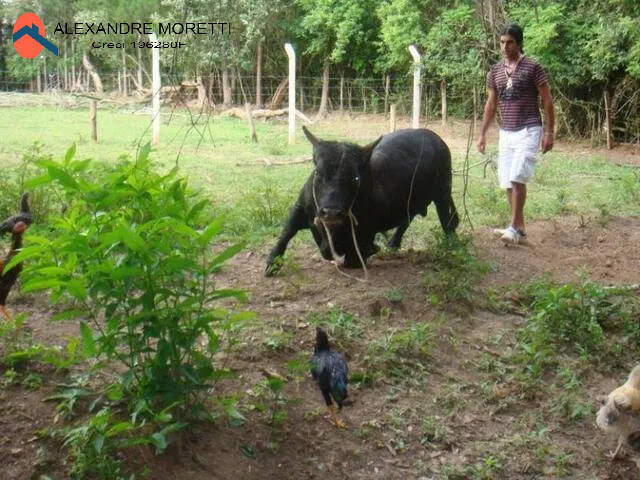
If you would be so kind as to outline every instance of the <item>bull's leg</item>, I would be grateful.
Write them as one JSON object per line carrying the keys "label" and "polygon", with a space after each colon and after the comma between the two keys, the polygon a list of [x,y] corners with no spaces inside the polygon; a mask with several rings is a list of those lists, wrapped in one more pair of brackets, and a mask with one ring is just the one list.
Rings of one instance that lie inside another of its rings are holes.
{"label": "bull's leg", "polygon": [[387,244],[390,249],[396,250],[400,248],[402,240],[404,234],[408,228],[411,220],[405,218],[402,223],[398,225],[392,237]]}
{"label": "bull's leg", "polygon": [[313,237],[321,253],[322,257],[326,260],[333,260],[330,247],[329,243],[326,238],[325,235],[321,234],[315,226],[311,226],[310,229]]}
{"label": "bull's leg", "polygon": [[299,230],[309,228],[309,225],[306,213],[302,206],[296,204],[292,209],[284,228],[276,244],[271,251],[267,259],[265,271],[265,276],[270,276],[278,270],[279,266],[273,262],[284,253],[290,240],[294,237]]}
{"label": "bull's leg", "polygon": [[454,233],[459,223],[459,217],[454,202],[449,192],[434,201],[435,202],[438,215],[441,226],[446,234]]}
{"label": "bull's leg", "polygon": [[[367,258],[376,253],[378,249],[374,242],[375,234],[373,235],[359,235],[358,240],[358,246],[363,260],[366,266]],[[345,255],[344,266],[346,268],[362,268],[362,263],[352,243],[351,242]]]}

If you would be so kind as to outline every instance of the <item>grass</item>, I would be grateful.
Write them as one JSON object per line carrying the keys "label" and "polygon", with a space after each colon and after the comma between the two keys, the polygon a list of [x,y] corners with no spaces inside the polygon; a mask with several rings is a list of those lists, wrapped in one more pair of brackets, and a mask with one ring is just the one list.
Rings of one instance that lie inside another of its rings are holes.
{"label": "grass", "polygon": [[[257,122],[258,145],[249,141],[245,121],[236,118],[199,116],[183,111],[170,112],[166,109],[161,130],[161,143],[154,148],[153,159],[171,169],[177,160],[191,184],[209,193],[216,209],[229,212],[230,230],[237,235],[249,235],[254,242],[275,235],[311,169],[310,163],[265,167],[263,158],[287,161],[310,156],[311,148],[298,127],[295,145],[288,145],[287,124],[281,121]],[[39,141],[42,153],[59,158],[74,141],[78,147],[78,158],[91,158],[114,162],[122,155],[134,155],[139,145],[150,139],[149,116],[133,114],[133,107],[114,107],[100,106],[98,117],[98,144],[89,140],[87,105],[72,109],[50,106],[5,108],[0,119],[0,130],[13,132],[0,145],[0,161],[4,165],[16,164],[30,145]],[[530,185],[526,214],[528,219],[548,219],[569,213],[599,218],[611,212],[621,215],[640,214],[640,177],[632,170],[614,166],[597,156],[587,157],[580,153],[560,153],[550,152],[540,160],[534,182]],[[487,177],[482,179],[482,166],[472,169],[468,187],[467,208],[474,225],[502,226],[508,219],[508,208],[492,168],[486,169]],[[311,127],[320,138],[351,140],[361,144],[367,143],[386,131],[387,126],[382,117],[359,122],[343,117],[332,117]],[[434,208],[425,220],[416,220],[405,236],[404,246],[422,249],[428,244],[428,232],[437,222]],[[454,170],[461,170],[465,153],[457,143],[451,142]],[[462,213],[463,177],[454,175],[454,200]],[[485,158],[472,149],[469,161],[473,165]],[[311,241],[307,235],[303,241]]]}

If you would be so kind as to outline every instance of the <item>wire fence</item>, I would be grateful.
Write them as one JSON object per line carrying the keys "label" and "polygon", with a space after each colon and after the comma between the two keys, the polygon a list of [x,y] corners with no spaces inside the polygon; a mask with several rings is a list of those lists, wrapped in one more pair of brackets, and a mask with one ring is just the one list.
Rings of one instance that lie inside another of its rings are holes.
{"label": "wire fence", "polygon": [[[222,76],[219,72],[198,77],[175,73],[162,73],[162,101],[167,104],[218,108],[249,104],[274,109],[287,107],[288,99],[287,76],[261,76],[258,96],[256,75],[241,75],[231,70],[228,80],[229,89],[225,98]],[[564,95],[562,85],[552,86],[556,107],[558,133],[574,137],[590,138],[592,144],[603,144],[608,135],[617,142],[640,144],[640,93],[633,82],[625,88],[617,88],[609,109],[611,129],[606,128],[604,102],[581,102]],[[387,114],[394,103],[398,115],[410,115],[412,111],[413,75],[382,76],[369,78],[329,77],[327,110],[371,114]],[[481,117],[485,94],[485,86],[476,81],[443,84],[442,79],[432,78],[423,74],[421,81],[421,96],[420,117],[426,119],[449,117],[470,119]],[[41,73],[28,81],[17,81],[0,71],[0,92],[89,92],[94,89],[93,82],[85,70],[77,67],[75,72],[59,69],[46,75]],[[133,101],[150,102],[152,82],[147,73],[129,70],[126,76],[120,72],[99,73],[105,93],[126,97]],[[299,76],[296,80],[296,108],[308,114],[318,111],[322,100],[323,77]]]}
{"label": "wire fence", "polygon": [[[391,104],[395,104],[397,114],[411,114],[413,91],[413,76],[382,76],[373,78],[329,77],[327,107],[331,111],[340,111],[377,114],[388,113]],[[260,96],[257,90],[257,79],[255,75],[230,75],[229,80],[230,89],[228,106],[250,104],[264,106],[268,108],[279,108],[287,106],[288,97],[287,76],[261,76]],[[218,106],[224,103],[223,83],[220,74],[193,77],[162,73],[163,97],[164,102],[186,103],[198,100],[202,95],[207,104]],[[0,73],[0,92],[89,92],[94,89],[90,76],[80,70],[73,79],[70,72],[56,73],[42,74],[29,81],[23,82],[8,79]],[[118,73],[99,74],[105,92],[134,96],[138,95],[143,99],[151,93],[150,80],[144,75],[141,80],[130,79],[136,72],[128,73],[126,83],[124,76]],[[319,109],[322,97],[323,77],[297,76],[296,81],[296,106],[299,111],[313,112]],[[423,76],[421,84],[421,115],[434,118],[441,115],[441,81]],[[466,90],[449,87],[447,93],[448,115],[471,117],[473,110],[473,87]]]}

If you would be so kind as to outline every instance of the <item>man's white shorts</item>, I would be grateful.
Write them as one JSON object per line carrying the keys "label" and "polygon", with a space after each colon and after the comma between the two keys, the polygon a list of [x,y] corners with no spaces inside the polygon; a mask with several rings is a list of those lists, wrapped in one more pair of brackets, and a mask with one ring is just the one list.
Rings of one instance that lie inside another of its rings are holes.
{"label": "man's white shorts", "polygon": [[500,130],[499,135],[498,175],[499,179],[500,187],[505,189],[512,188],[512,182],[522,183],[524,184],[529,183],[533,176],[539,150],[542,133],[542,126],[530,126],[517,131],[512,131]]}

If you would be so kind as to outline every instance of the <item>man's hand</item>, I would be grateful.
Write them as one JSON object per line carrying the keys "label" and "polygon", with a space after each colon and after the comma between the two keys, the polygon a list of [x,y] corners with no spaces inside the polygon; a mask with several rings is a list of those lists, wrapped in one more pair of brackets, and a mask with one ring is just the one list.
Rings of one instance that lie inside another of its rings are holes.
{"label": "man's hand", "polygon": [[477,148],[480,153],[483,154],[485,153],[486,139],[484,135],[480,135],[480,136],[477,142]]}
{"label": "man's hand", "polygon": [[543,154],[549,151],[553,148],[554,140],[553,133],[551,132],[545,132],[542,139],[541,145],[541,149]]}

